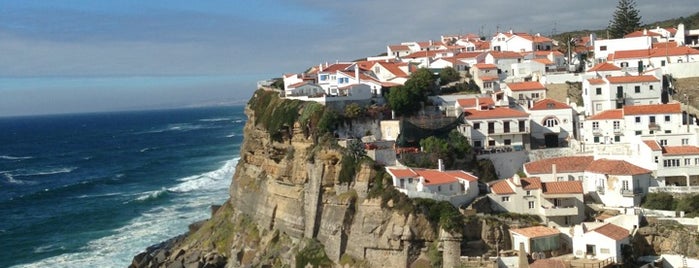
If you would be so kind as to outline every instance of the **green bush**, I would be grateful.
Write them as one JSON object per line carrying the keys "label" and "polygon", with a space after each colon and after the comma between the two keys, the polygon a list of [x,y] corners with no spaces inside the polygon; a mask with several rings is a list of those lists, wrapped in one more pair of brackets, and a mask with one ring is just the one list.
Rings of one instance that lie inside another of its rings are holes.
{"label": "green bush", "polygon": [[324,246],[319,242],[315,240],[308,240],[308,244],[296,254],[296,267],[306,267],[306,265],[310,265],[313,267],[328,267],[332,266],[332,262],[330,260],[327,256],[324,250]]}
{"label": "green bush", "polygon": [[650,209],[665,210],[675,210],[677,203],[674,199],[672,195],[668,193],[648,193],[644,198],[641,205],[642,207]]}
{"label": "green bush", "polygon": [[680,211],[684,211],[685,213],[694,215],[695,214],[699,213],[699,194],[694,194],[696,195],[685,196],[678,201],[677,204],[676,209]]}

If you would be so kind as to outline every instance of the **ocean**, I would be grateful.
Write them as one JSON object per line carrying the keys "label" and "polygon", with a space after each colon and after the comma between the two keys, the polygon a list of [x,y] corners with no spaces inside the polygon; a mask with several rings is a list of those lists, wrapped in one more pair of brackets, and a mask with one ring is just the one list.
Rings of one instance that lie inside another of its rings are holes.
{"label": "ocean", "polygon": [[228,197],[228,189],[238,160],[243,128],[246,120],[242,106],[127,112],[0,118],[0,267],[126,267],[131,263],[132,257],[149,246],[186,232],[189,224],[209,217],[211,205],[223,203]]}

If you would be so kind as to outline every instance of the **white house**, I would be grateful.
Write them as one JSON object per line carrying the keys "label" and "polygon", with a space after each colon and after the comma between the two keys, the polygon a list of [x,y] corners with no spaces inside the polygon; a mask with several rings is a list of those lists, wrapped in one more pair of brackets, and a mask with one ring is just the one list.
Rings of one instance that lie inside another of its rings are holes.
{"label": "white house", "polygon": [[585,108],[585,114],[588,116],[596,114],[602,111],[621,108],[626,105],[653,104],[661,103],[662,84],[661,80],[652,75],[640,75],[638,76],[608,76],[600,78],[592,78],[583,80],[582,89],[583,104]]}
{"label": "white house", "polygon": [[623,70],[631,72],[641,72],[648,69],[665,67],[666,65],[674,63],[683,63],[699,61],[699,50],[684,46],[676,47],[665,45],[666,46],[647,49],[630,50],[630,49],[619,51],[609,55],[607,60],[622,68]]}
{"label": "white house", "polygon": [[440,168],[436,170],[426,169],[417,169],[401,167],[386,167],[387,172],[391,175],[393,184],[396,189],[412,198],[428,198],[438,200],[447,201],[458,207],[462,205],[470,203],[477,196],[479,191],[477,183],[478,178],[470,173],[459,170],[444,171],[441,159],[439,164]]}
{"label": "white house", "polygon": [[491,93],[500,91],[500,83],[501,79],[500,75],[500,71],[496,65],[483,63],[479,63],[472,66],[469,71],[474,81],[480,88],[482,93]]}
{"label": "white house", "polygon": [[641,37],[623,38],[616,39],[594,40],[594,53],[596,62],[603,62],[607,60],[608,55],[623,50],[633,50],[650,49],[652,46],[652,38],[648,36],[639,36]]}
{"label": "white house", "polygon": [[507,51],[490,51],[485,53],[484,63],[489,64],[495,64],[505,77],[510,76],[515,72],[512,69],[512,64],[521,63],[523,62],[523,56],[519,53]]}
{"label": "white house", "polygon": [[402,85],[408,79],[411,72],[410,66],[408,63],[400,62],[395,62],[377,61],[371,65],[370,69],[378,80],[382,82],[390,82]]}
{"label": "white house", "polygon": [[615,262],[619,263],[623,261],[622,252],[622,245],[630,245],[630,234],[628,230],[624,228],[611,223],[608,223],[588,231],[585,225],[576,226],[574,230],[573,243],[573,253],[576,257],[581,258],[604,260],[610,258]]}
{"label": "white house", "polygon": [[528,176],[533,177],[531,176],[539,177],[543,182],[566,181],[584,181],[584,171],[595,158],[592,156],[567,156],[565,157],[560,157],[541,159],[541,160],[529,162],[523,165],[523,172]]}
{"label": "white house", "polygon": [[543,252],[550,256],[550,252],[555,251],[561,248],[561,239],[560,237],[561,233],[558,229],[542,226],[533,226],[531,227],[512,229],[509,230],[513,248],[517,249],[521,243],[523,243],[525,252],[529,254]]}
{"label": "white house", "polygon": [[624,73],[621,68],[609,62],[603,62],[596,65],[595,65],[586,71],[586,73],[593,75],[597,77],[617,76],[621,76],[625,74]]}
{"label": "white house", "polygon": [[531,81],[521,82],[506,83],[503,91],[504,91],[507,96],[514,100],[519,104],[526,107],[530,107],[535,101],[546,98],[546,87],[539,82]]}
{"label": "white house", "polygon": [[546,224],[558,226],[570,226],[582,222],[584,218],[583,189],[582,181],[565,181],[543,182],[538,178],[521,178],[515,174],[512,178],[495,181],[490,183],[489,187],[491,193],[487,195],[491,203],[491,208],[497,211],[538,215]]}
{"label": "white house", "polygon": [[492,109],[481,110],[482,106],[475,109],[464,109],[464,123],[457,127],[460,133],[467,137],[472,147],[479,152],[495,152],[503,150],[520,150],[524,149],[525,143],[525,138],[529,133],[529,114],[525,112],[507,107],[496,107]]}
{"label": "white house", "polygon": [[399,44],[397,45],[388,45],[387,48],[387,55],[390,55],[395,57],[398,58],[411,54],[413,52],[408,45]]}
{"label": "white house", "polygon": [[588,165],[585,170],[584,189],[586,193],[592,194],[592,197],[606,206],[615,207],[632,207],[639,206],[642,198],[648,191],[648,189],[651,185],[651,170],[640,167],[623,160],[600,159],[596,159]]}
{"label": "white house", "polygon": [[576,117],[576,113],[573,108],[566,104],[552,99],[546,98],[535,102],[528,110],[530,115],[531,138],[533,143],[544,146],[548,148],[564,146],[568,146],[568,141],[574,138],[577,131]]}
{"label": "white house", "polygon": [[661,104],[635,105],[625,106],[621,109],[617,109],[607,110],[589,117],[584,121],[582,131],[583,141],[586,145],[620,143],[629,143],[631,137],[645,135],[651,135],[664,145],[688,145],[690,139],[688,132],[683,125],[683,116],[680,103],[674,102],[675,103]]}
{"label": "white house", "polygon": [[551,50],[553,47],[553,40],[547,37],[542,36],[539,34],[533,35],[526,33],[515,33],[512,31],[508,31],[510,32],[498,33],[491,38],[491,50],[496,51],[524,52],[542,50]]}

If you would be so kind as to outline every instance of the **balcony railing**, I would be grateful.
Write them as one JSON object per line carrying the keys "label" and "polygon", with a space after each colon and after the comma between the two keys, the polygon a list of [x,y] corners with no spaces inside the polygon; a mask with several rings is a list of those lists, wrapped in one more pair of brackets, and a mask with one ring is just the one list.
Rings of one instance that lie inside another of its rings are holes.
{"label": "balcony railing", "polygon": [[627,197],[632,197],[636,195],[638,195],[642,193],[642,189],[638,188],[636,188],[632,190],[630,189],[621,189],[620,192],[622,196]]}
{"label": "balcony railing", "polygon": [[597,186],[596,189],[596,191],[600,194],[604,194],[605,190],[605,187],[601,186]]}
{"label": "balcony railing", "polygon": [[547,207],[541,206],[539,210],[540,214],[546,216],[546,217],[557,216],[565,216],[578,215],[578,211],[577,207],[573,206],[563,207]]}
{"label": "balcony railing", "polygon": [[598,128],[593,128],[592,130],[593,134],[597,136],[602,134],[602,129]]}
{"label": "balcony railing", "polygon": [[524,134],[529,133],[529,128],[520,129],[518,128],[510,128],[508,132],[506,132],[505,133],[504,128],[502,132],[491,131],[489,128],[488,133],[488,134],[492,136],[497,135],[503,135],[520,134]]}
{"label": "balcony railing", "polygon": [[655,131],[660,130],[660,125],[659,125],[656,123],[650,123],[648,126],[649,130],[653,130]]}
{"label": "balcony railing", "polygon": [[614,128],[613,131],[615,134],[619,134],[623,132],[622,129],[618,128]]}
{"label": "balcony railing", "polygon": [[678,193],[699,193],[699,186],[666,186],[664,187],[649,187],[649,192],[659,192]]}

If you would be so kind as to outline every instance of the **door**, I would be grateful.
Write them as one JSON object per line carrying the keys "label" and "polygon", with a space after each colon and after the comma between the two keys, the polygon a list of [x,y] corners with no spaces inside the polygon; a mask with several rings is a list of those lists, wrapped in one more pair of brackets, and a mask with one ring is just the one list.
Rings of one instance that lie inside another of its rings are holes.
{"label": "door", "polygon": [[554,134],[546,134],[545,137],[545,146],[548,148],[554,148],[559,146],[558,141],[558,134]]}

